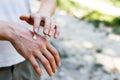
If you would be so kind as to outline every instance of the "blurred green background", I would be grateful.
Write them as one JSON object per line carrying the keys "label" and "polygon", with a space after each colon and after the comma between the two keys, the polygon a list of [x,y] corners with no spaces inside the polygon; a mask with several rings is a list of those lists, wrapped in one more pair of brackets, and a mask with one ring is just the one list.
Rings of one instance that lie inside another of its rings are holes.
{"label": "blurred green background", "polygon": [[[99,8],[98,6],[98,10],[97,9],[89,7],[92,5],[88,6],[85,6],[91,2],[88,0],[86,0],[82,2],[82,0],[58,0],[58,7],[61,9],[74,16],[77,18],[85,20],[89,22],[92,22],[96,27],[100,27],[99,26],[101,23],[108,27],[113,27],[113,31],[118,34],[120,34],[120,16],[118,15],[120,8],[119,10],[120,6],[120,0],[93,0],[94,3],[94,1],[98,1],[102,2],[100,7],[99,5],[98,4]],[[107,9],[106,7],[105,5],[104,7],[104,3],[109,5],[107,6],[110,7],[108,6],[113,7],[114,7],[112,10],[111,8],[109,9],[110,8]],[[105,13],[101,11],[103,9],[105,9],[106,8],[106,10],[107,10],[110,10],[106,13]],[[99,9],[102,9],[100,11]],[[102,4],[103,3],[103,6]]]}

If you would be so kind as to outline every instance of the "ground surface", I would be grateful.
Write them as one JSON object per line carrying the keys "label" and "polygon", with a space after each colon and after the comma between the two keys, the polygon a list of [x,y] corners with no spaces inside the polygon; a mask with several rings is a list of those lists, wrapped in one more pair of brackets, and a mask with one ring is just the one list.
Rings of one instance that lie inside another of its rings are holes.
{"label": "ground surface", "polygon": [[[61,57],[62,64],[57,73],[54,77],[50,78],[48,76],[45,71],[42,79],[45,80],[120,80],[120,36],[113,33],[111,28],[107,28],[102,25],[98,28],[96,29],[93,25],[92,23],[89,23],[75,18],[69,15],[62,11],[58,10],[57,10],[54,16],[58,25],[61,27],[61,34],[59,38],[60,39],[55,40],[53,39],[49,39],[54,46],[58,49]],[[34,0],[32,0],[32,7],[33,11],[36,11],[38,9],[39,5],[38,1]]]}

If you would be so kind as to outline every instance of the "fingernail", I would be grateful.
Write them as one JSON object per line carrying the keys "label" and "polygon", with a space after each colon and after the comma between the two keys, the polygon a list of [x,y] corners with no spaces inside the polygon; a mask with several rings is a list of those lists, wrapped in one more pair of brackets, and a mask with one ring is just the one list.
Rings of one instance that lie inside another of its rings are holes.
{"label": "fingernail", "polygon": [[55,38],[57,38],[57,35],[55,35]]}
{"label": "fingernail", "polygon": [[36,28],[34,30],[36,34],[38,31],[38,29]]}
{"label": "fingernail", "polygon": [[54,73],[52,73],[51,76],[54,76]]}
{"label": "fingernail", "polygon": [[49,34],[52,35],[52,31],[51,30]]}
{"label": "fingernail", "polygon": [[45,33],[48,34],[48,29],[45,29]]}

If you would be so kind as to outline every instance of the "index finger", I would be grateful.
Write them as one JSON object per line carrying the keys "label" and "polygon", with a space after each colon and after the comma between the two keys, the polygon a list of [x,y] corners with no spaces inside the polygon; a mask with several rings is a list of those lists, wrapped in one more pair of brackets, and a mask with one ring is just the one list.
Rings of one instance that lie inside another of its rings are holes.
{"label": "index finger", "polygon": [[35,19],[34,17],[34,25],[33,29],[34,33],[38,33],[39,31],[40,25],[40,21],[41,23],[42,18],[40,18],[36,17]]}

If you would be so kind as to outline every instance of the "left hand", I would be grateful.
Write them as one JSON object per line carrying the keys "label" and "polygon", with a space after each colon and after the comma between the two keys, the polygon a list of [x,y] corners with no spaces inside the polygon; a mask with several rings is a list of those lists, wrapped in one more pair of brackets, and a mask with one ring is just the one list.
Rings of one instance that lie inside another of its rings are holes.
{"label": "left hand", "polygon": [[32,37],[34,34],[33,32],[21,25],[16,23],[10,23],[9,25],[4,28],[6,28],[4,33],[6,34],[2,37],[5,39],[9,41],[20,55],[24,57],[24,58],[30,62],[37,74],[41,76],[42,75],[42,71],[39,66],[38,61],[37,63],[36,58],[40,61],[46,70],[49,75],[52,76],[54,75],[57,69],[60,65],[61,64],[60,59],[58,52],[50,43],[50,42],[38,34],[37,35],[37,40],[32,39]]}
{"label": "left hand", "polygon": [[47,35],[51,37],[53,33],[55,39],[56,38],[59,36],[60,32],[60,28],[56,25],[54,21],[51,17],[50,15],[38,13],[35,13],[33,14],[24,15],[20,16],[20,19],[25,21],[31,25],[33,25],[33,29],[34,33],[38,33],[40,26],[43,26],[44,28],[43,32],[46,36]]}

